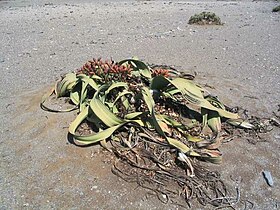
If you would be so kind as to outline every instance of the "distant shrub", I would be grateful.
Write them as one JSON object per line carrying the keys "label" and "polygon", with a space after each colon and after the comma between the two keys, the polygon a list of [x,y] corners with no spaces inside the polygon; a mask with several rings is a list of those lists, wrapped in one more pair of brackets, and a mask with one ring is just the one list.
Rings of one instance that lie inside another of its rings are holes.
{"label": "distant shrub", "polygon": [[215,13],[209,12],[201,12],[203,13],[196,14],[190,17],[189,22],[189,24],[206,25],[223,25],[223,24],[220,19]]}
{"label": "distant shrub", "polygon": [[280,5],[276,7],[274,8],[273,8],[272,12],[279,12],[280,10]]}

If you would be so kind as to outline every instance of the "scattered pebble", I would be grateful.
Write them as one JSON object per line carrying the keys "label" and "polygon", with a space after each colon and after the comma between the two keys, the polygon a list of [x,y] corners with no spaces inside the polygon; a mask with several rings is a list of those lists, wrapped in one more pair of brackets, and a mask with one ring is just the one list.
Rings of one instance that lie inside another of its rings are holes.
{"label": "scattered pebble", "polygon": [[268,185],[272,187],[274,183],[273,182],[272,176],[270,171],[263,171],[263,175]]}
{"label": "scattered pebble", "polygon": [[94,185],[96,186],[92,186],[91,189],[92,190],[94,190],[98,188],[98,186]]}
{"label": "scattered pebble", "polygon": [[29,203],[24,203],[23,205],[24,207],[28,207],[29,205]]}

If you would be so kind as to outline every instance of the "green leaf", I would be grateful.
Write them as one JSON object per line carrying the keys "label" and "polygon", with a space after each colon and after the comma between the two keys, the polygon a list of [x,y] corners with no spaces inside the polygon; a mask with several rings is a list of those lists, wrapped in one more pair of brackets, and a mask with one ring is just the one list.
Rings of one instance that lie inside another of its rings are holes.
{"label": "green leaf", "polygon": [[237,119],[239,118],[238,114],[232,113],[222,109],[218,108],[214,106],[209,102],[206,100],[202,100],[200,106],[205,108],[208,109],[215,111],[217,111],[218,112],[220,116],[231,119]]}
{"label": "green leaf", "polygon": [[[81,81],[89,85],[96,91],[97,91],[99,87],[95,81],[94,82],[94,77],[92,77],[94,76],[90,77],[84,74],[79,74],[78,76],[77,74],[77,79],[78,77],[79,81]],[[99,78],[98,76],[94,75],[95,76]]]}
{"label": "green leaf", "polygon": [[163,121],[169,125],[173,127],[184,129],[186,129],[184,125],[178,122],[172,118],[166,115],[160,115]]}
{"label": "green leaf", "polygon": [[132,65],[132,66],[134,70],[135,71],[139,71],[141,75],[149,79],[152,77],[151,72],[149,68],[144,62],[134,59],[125,59],[127,60],[120,61],[119,64],[121,65],[126,63]]}
{"label": "green leaf", "polygon": [[150,89],[146,88],[148,87],[143,87],[141,91],[143,98],[143,99],[147,105],[150,113],[153,114],[154,114],[154,107],[155,103],[151,94]]}
{"label": "green leaf", "polygon": [[157,119],[155,115],[154,106],[155,103],[149,89],[147,87],[143,87],[141,91],[143,98],[144,102],[147,104],[149,111],[151,115],[153,125],[156,130],[160,135],[165,137],[164,131],[162,129],[159,124]]}
{"label": "green leaf", "polygon": [[208,101],[214,106],[218,108],[220,108],[224,110],[225,110],[225,107],[223,103],[219,101],[217,97],[209,95],[204,98]]}
{"label": "green leaf", "polygon": [[74,86],[76,84],[77,78],[75,73],[70,73],[66,74],[64,78],[60,81],[56,83],[55,90],[55,94],[56,92],[57,97],[65,96]]}
{"label": "green leaf", "polygon": [[95,97],[91,100],[90,105],[90,107],[93,112],[103,123],[109,127],[115,126],[120,124],[123,123],[123,120],[119,118],[114,114],[96,97]]}
{"label": "green leaf", "polygon": [[208,109],[202,108],[201,108],[202,122],[202,126],[204,129],[207,125],[208,113]]}
{"label": "green leaf", "polygon": [[[89,107],[86,107],[76,118],[70,125],[69,128],[69,133],[73,135],[77,142],[84,144],[91,144],[96,143],[100,141],[102,141],[110,137],[114,132],[127,123],[135,123],[141,126],[142,126],[142,122],[140,121],[134,120],[123,122],[122,123],[108,128],[104,130],[100,130],[100,132],[90,135],[83,136],[76,134],[76,130],[81,123],[88,117],[89,111]],[[94,122],[96,122],[96,119],[95,121],[93,117]]]}
{"label": "green leaf", "polygon": [[79,125],[85,120],[88,115],[89,111],[89,108],[87,107],[82,111],[70,125],[69,128],[69,133],[72,134],[75,139],[79,142],[85,144],[90,144],[98,142],[106,139],[110,137],[116,129],[117,130],[120,126],[121,128],[122,124],[115,126],[112,127],[97,133],[98,134],[89,135],[85,136],[77,135],[75,132]]}
{"label": "green leaf", "polygon": [[80,98],[80,104],[82,104],[85,100],[87,97],[87,91],[88,93],[87,89],[88,83],[89,85],[88,81],[84,82],[83,80],[82,85],[82,86]]}
{"label": "green leaf", "polygon": [[72,102],[76,105],[78,105],[80,101],[79,91],[77,90],[73,91],[71,91],[70,94],[70,98]]}
{"label": "green leaf", "polygon": [[186,98],[189,102],[195,104],[199,104],[200,102],[200,100],[204,100],[202,90],[203,92],[203,89],[196,85],[191,81],[183,78],[176,78],[173,80],[171,80],[167,78],[160,75],[154,78],[151,83],[151,87],[160,91],[164,89],[168,84],[171,84],[179,90]]}
{"label": "green leaf", "polygon": [[195,137],[189,134],[187,136],[188,141],[193,142],[199,142],[203,140],[203,139],[199,137]]}
{"label": "green leaf", "polygon": [[126,114],[124,117],[124,118],[129,120],[134,119],[142,115],[144,113],[142,112],[134,112],[132,113]]}
{"label": "green leaf", "polygon": [[149,69],[140,69],[140,74],[145,77],[149,79],[152,77],[151,73]]}
{"label": "green leaf", "polygon": [[168,143],[182,152],[187,154],[191,156],[195,156],[199,157],[201,155],[191,150],[187,145],[182,142],[172,138],[167,137],[167,141],[170,142]]}
{"label": "green leaf", "polygon": [[91,79],[96,80],[102,80],[102,78],[96,75],[92,75],[91,78]]}
{"label": "green leaf", "polygon": [[75,132],[77,128],[88,115],[89,109],[88,111],[88,107],[86,108],[81,112],[79,114],[74,121],[70,124],[69,129],[69,133],[75,136]]}
{"label": "green leaf", "polygon": [[163,83],[164,80],[165,82],[164,81],[165,86],[168,82],[178,89],[187,100],[194,105],[218,112],[220,116],[227,118],[234,119],[240,118],[238,116],[238,115],[216,107],[211,104],[208,100],[204,99],[203,93],[203,89],[200,87],[196,85],[190,80],[189,80],[182,78],[176,78],[173,80],[171,80],[162,76],[158,76],[159,78],[153,82],[153,79],[152,82],[151,87],[157,87],[157,86],[162,88],[164,87],[159,86],[156,81],[159,80]]}
{"label": "green leaf", "polygon": [[110,91],[116,88],[122,87],[127,88],[128,88],[128,84],[124,82],[116,82],[112,83],[112,85],[105,91],[105,95],[109,94]]}
{"label": "green leaf", "polygon": [[[205,109],[204,113],[206,112],[207,114],[206,113],[207,119],[207,123],[210,128],[213,132],[217,133],[221,131],[221,121],[219,113],[215,111]],[[203,121],[203,126],[205,122],[204,123],[204,118]],[[204,116],[206,115],[202,115]],[[202,110],[203,112],[203,109]]]}
{"label": "green leaf", "polygon": [[160,91],[167,87],[170,83],[170,81],[161,75],[157,75],[159,76],[155,76],[152,80],[150,86],[151,89],[154,89]]}
{"label": "green leaf", "polygon": [[117,125],[116,125],[101,131],[95,134],[91,135],[84,136],[74,135],[74,137],[77,141],[78,142],[84,144],[91,144],[96,143],[100,141],[105,140],[111,136],[114,132],[124,125],[124,123],[121,124]]}
{"label": "green leaf", "polygon": [[95,91],[97,91],[99,87],[96,82],[92,79],[90,79],[89,78],[88,83]]}
{"label": "green leaf", "polygon": [[203,89],[195,84],[190,80],[189,80],[182,78],[175,78],[174,80],[170,80],[173,85],[179,89],[182,93],[182,94],[187,95],[190,97],[198,98],[200,99],[204,99],[203,94]]}
{"label": "green leaf", "polygon": [[175,87],[172,86],[170,87],[166,90],[165,89],[165,93],[167,93],[171,95],[175,95],[176,94],[181,93],[181,91]]}
{"label": "green leaf", "polygon": [[123,96],[128,95],[133,95],[133,92],[125,90],[121,91],[123,92],[120,92],[114,101],[112,105],[114,106],[118,100],[122,98]]}

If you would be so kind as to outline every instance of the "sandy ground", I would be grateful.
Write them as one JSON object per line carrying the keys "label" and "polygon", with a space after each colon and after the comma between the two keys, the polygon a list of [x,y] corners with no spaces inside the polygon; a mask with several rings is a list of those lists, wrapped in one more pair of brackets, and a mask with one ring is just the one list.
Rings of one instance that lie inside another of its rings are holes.
{"label": "sandy ground", "polygon": [[[91,1],[87,0],[77,1],[9,1],[1,0],[0,5],[0,67],[1,71],[0,94],[0,155],[0,209],[177,209],[174,205],[161,203],[153,197],[146,196],[146,192],[135,185],[126,183],[110,173],[109,156],[98,147],[80,148],[67,142],[67,127],[76,113],[62,114],[52,114],[40,110],[39,103],[42,95],[47,89],[60,75],[76,69],[93,57],[113,58],[115,60],[136,56],[150,63],[173,65],[181,70],[198,73],[197,82],[215,87],[209,90],[219,96],[221,100],[232,106],[238,105],[249,110],[251,114],[266,117],[272,116],[272,111],[277,111],[280,95],[280,14],[270,12],[278,3],[274,1],[261,2],[257,1],[198,1]],[[276,128],[263,138],[267,141],[251,145],[245,138],[236,139],[222,147],[224,158],[222,165],[218,166],[208,165],[220,171],[227,185],[233,188],[234,184],[230,177],[240,178],[241,199],[254,202],[254,209],[280,209],[280,173],[279,168],[280,130]],[[220,16],[225,26],[194,26],[186,24],[192,14],[203,11],[211,11]],[[262,170],[270,170],[274,180],[274,187],[269,187],[263,179]],[[194,203],[193,209],[211,209],[210,205],[203,208]],[[244,209],[241,203],[235,209]]]}

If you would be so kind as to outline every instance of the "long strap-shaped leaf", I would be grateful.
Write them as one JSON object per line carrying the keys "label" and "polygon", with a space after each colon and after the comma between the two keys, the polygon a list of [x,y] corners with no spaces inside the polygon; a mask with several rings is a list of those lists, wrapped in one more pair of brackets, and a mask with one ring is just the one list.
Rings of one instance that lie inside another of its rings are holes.
{"label": "long strap-shaped leaf", "polygon": [[169,143],[169,144],[178,149],[182,152],[190,155],[191,156],[197,156],[197,157],[201,156],[201,155],[193,151],[186,145],[182,142],[177,140],[176,139],[167,137],[167,139]]}
{"label": "long strap-shaped leaf", "polygon": [[112,85],[105,91],[105,95],[106,95],[112,90],[116,88],[122,87],[127,88],[128,86],[128,84],[124,82],[116,82],[112,83]]}
{"label": "long strap-shaped leaf", "polygon": [[165,137],[165,135],[159,124],[155,115],[154,107],[155,103],[151,94],[150,89],[146,88],[148,87],[143,87],[142,89],[142,93],[143,99],[147,105],[153,122],[154,127],[159,134]]}
{"label": "long strap-shaped leaf", "polygon": [[199,154],[191,150],[187,145],[180,141],[172,138],[167,137],[164,132],[159,123],[158,124],[158,120],[156,117],[154,110],[154,101],[150,92],[148,88],[144,87],[142,90],[142,92],[143,98],[147,105],[149,109],[151,115],[153,119],[153,123],[155,128],[159,134],[163,136],[168,142],[169,144],[178,149],[184,153],[187,153],[192,156],[200,156]]}
{"label": "long strap-shaped leaf", "polygon": [[78,108],[78,106],[73,106],[72,108],[61,110],[53,109],[45,105],[46,100],[53,94],[54,94],[54,88],[53,88],[43,96],[40,104],[41,109],[45,110],[46,111],[55,112],[59,113],[57,112],[69,112],[74,110]]}
{"label": "long strap-shaped leaf", "polygon": [[133,95],[133,92],[126,90],[122,90],[124,91],[120,92],[112,104],[113,107],[119,99],[126,95]]}
{"label": "long strap-shaped leaf", "polygon": [[142,112],[134,112],[132,113],[127,114],[123,117],[128,120],[134,119],[142,115],[144,113]]}
{"label": "long strap-shaped leaf", "polygon": [[100,141],[104,140],[108,138],[119,128],[125,124],[125,123],[120,124],[116,126],[114,126],[99,132],[96,134],[84,136],[78,135],[76,134],[76,130],[78,127],[82,122],[88,115],[89,107],[86,107],[76,118],[70,125],[69,128],[69,133],[72,134],[75,139],[79,142],[85,144],[89,144],[96,143]]}
{"label": "long strap-shaped leaf", "polygon": [[70,73],[66,74],[64,78],[60,81],[56,83],[55,88],[55,93],[57,97],[64,96],[65,96],[66,92],[71,90],[76,83],[77,79],[76,74],[74,73]]}
{"label": "long strap-shaped leaf", "polygon": [[142,90],[142,93],[144,101],[145,101],[154,120],[153,121],[155,128],[159,134],[163,136],[168,142],[171,145],[176,148],[180,151],[191,156],[201,157],[202,158],[212,162],[216,163],[220,162],[221,158],[221,156],[212,156],[211,158],[208,156],[203,155],[203,156],[196,152],[192,150],[192,149],[182,142],[176,139],[168,137],[165,135],[163,130],[157,120],[155,116],[154,109],[154,101],[149,90],[149,89],[144,87]]}
{"label": "long strap-shaped leaf", "polygon": [[105,104],[104,104],[96,97],[95,97],[91,100],[90,105],[90,107],[93,112],[106,126],[110,127],[118,125],[124,122],[123,120],[119,118],[108,109]]}
{"label": "long strap-shaped leaf", "polygon": [[165,83],[169,82],[171,84],[177,88],[184,95],[188,101],[194,105],[208,109],[218,112],[220,116],[231,119],[238,119],[239,117],[238,115],[227,111],[216,107],[214,106],[208,101],[203,97],[202,88],[201,88],[193,83],[193,82],[183,78],[177,78],[173,80],[171,80],[162,76],[158,76],[153,79],[151,83],[151,88],[159,88],[163,87],[159,84],[159,79],[161,82],[165,80],[166,81]]}
{"label": "long strap-shaped leaf", "polygon": [[106,140],[107,138],[111,137],[114,132],[123,126],[128,123],[134,123],[138,125],[143,126],[143,125],[142,121],[138,120],[128,120],[119,124],[108,128],[104,130],[100,130],[100,132],[90,135],[83,136],[81,135],[76,134],[76,130],[81,123],[87,118],[89,110],[89,107],[86,107],[76,118],[70,125],[69,128],[69,133],[72,134],[76,141],[83,144],[91,144],[96,143],[100,141]]}
{"label": "long strap-shaped leaf", "polygon": [[80,90],[75,90],[75,87],[70,93],[70,98],[71,100],[75,105],[79,105],[80,101]]}

